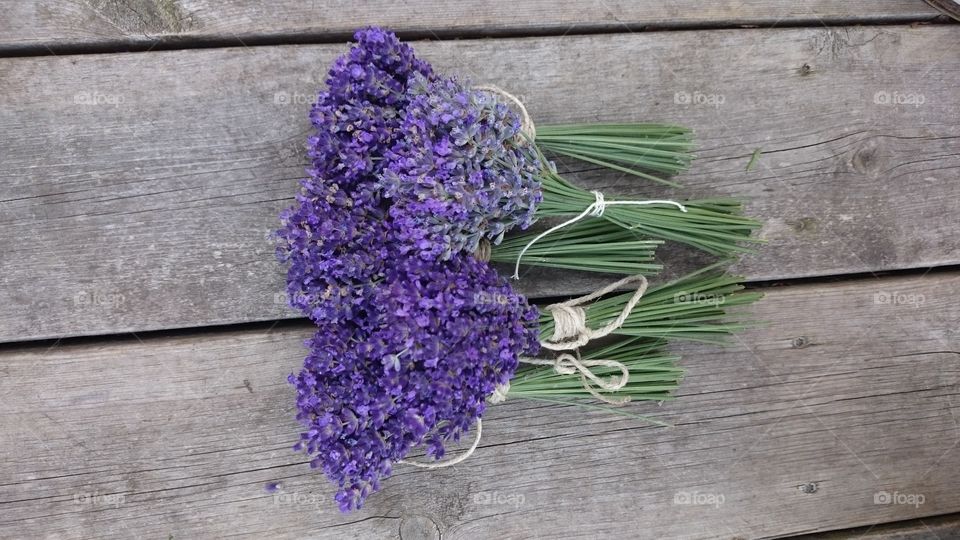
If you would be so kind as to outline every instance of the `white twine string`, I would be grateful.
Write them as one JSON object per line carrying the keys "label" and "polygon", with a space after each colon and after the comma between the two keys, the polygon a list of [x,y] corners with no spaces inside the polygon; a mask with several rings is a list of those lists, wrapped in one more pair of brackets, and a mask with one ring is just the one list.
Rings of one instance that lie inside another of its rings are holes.
{"label": "white twine string", "polygon": [[476,432],[474,441],[469,449],[463,454],[455,458],[448,461],[429,463],[425,463],[413,461],[403,460],[398,461],[398,463],[412,465],[416,467],[427,469],[437,469],[452,466],[462,462],[471,456],[479,445],[482,431],[482,423],[479,417],[476,423]]}
{"label": "white twine string", "polygon": [[516,280],[520,280],[519,271],[522,257],[535,243],[544,237],[558,230],[573,224],[587,217],[602,217],[605,211],[608,206],[647,205],[662,204],[675,206],[683,212],[687,212],[686,207],[680,203],[670,200],[639,200],[605,201],[603,194],[599,191],[592,191],[595,197],[595,201],[589,205],[578,215],[566,221],[543,232],[530,241],[523,249],[518,256],[515,266],[515,270],[512,278]]}
{"label": "white twine string", "polygon": [[533,141],[536,137],[536,129],[531,117],[520,99],[508,92],[494,85],[488,84],[473,87],[474,90],[484,91],[499,95],[510,101],[519,111],[521,115],[521,125],[520,129],[529,141]]}

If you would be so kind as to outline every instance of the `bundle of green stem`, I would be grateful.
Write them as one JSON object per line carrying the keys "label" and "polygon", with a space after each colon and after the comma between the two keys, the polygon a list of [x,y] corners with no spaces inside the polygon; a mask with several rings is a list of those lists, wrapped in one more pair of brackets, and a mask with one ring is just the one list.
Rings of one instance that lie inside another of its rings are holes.
{"label": "bundle of green stem", "polygon": [[[577,223],[557,234],[533,245],[523,254],[522,263],[528,265],[606,273],[651,275],[657,273],[662,266],[654,262],[655,249],[664,241],[645,239],[638,233],[612,224],[604,220],[591,220]],[[492,247],[490,261],[514,264],[523,250],[536,236],[534,231],[506,238],[501,244]]]}
{"label": "bundle of green stem", "polygon": [[[672,204],[638,204],[608,199],[600,219],[581,220],[545,236],[535,230],[513,235],[492,248],[491,260],[497,262],[549,267],[593,272],[652,275],[662,267],[654,262],[655,248],[665,240],[691,245],[712,254],[725,256],[751,251],[749,244],[760,241],[750,236],[761,224],[742,215],[742,205],[734,199],[720,198],[684,202],[683,210]],[[663,174],[674,174],[686,168],[690,162],[691,131],[685,128],[648,124],[597,124],[539,127],[533,149],[544,163],[550,163],[539,147],[620,170],[629,165],[629,172],[640,177],[674,185],[660,177],[641,172],[639,168]],[[596,195],[569,182],[548,165],[541,173],[543,199],[535,211],[535,218],[560,220],[581,214],[596,202]]]}
{"label": "bundle of green stem", "polygon": [[[583,360],[605,359],[621,362],[630,372],[629,382],[615,394],[618,399],[628,398],[632,401],[648,400],[658,402],[673,399],[673,393],[679,386],[685,371],[676,365],[680,356],[670,355],[666,350],[667,340],[635,337],[629,337],[590,351],[582,356]],[[511,381],[507,396],[546,401],[569,402],[575,398],[593,398],[584,388],[579,377],[560,374],[554,370],[543,366],[521,365]],[[592,368],[594,374],[603,378],[620,375],[620,369],[601,366]],[[587,405],[582,402],[575,402],[579,405]]]}
{"label": "bundle of green stem", "polygon": [[[718,344],[725,343],[730,335],[751,326],[749,321],[729,320],[728,309],[748,305],[760,299],[763,294],[743,290],[742,277],[724,274],[720,262],[683,277],[649,289],[631,311],[623,325],[612,333],[623,337],[612,344],[584,355],[584,359],[602,359],[620,361],[629,372],[629,383],[614,393],[618,399],[663,401],[679,386],[683,371],[675,365],[678,357],[665,354],[664,347],[672,340],[679,339]],[[572,399],[593,397],[581,378],[561,373],[549,366],[526,365],[521,367],[511,381],[508,396],[542,399],[548,398],[568,402]],[[619,316],[634,293],[630,292],[600,300],[585,308],[587,326],[592,328],[602,327]],[[542,340],[550,338],[554,330],[553,316],[547,311],[541,311],[540,336]],[[620,376],[620,369],[601,366],[590,369],[599,377]],[[592,407],[608,408],[601,404]]]}
{"label": "bundle of green stem", "polygon": [[[750,234],[760,227],[760,223],[742,215],[742,204],[738,201],[726,198],[682,201],[685,211],[671,205],[617,205],[615,200],[606,199],[607,207],[601,217],[623,228],[642,233],[654,238],[674,241],[692,246],[714,255],[723,256],[752,251],[745,244],[757,242]],[[595,202],[595,195],[571,184],[557,174],[547,171],[542,175],[543,200],[537,208],[538,217],[568,216],[576,215]]]}
{"label": "bundle of green stem", "polygon": [[[683,209],[673,204],[640,204],[605,200],[600,212],[596,210],[600,196],[571,184],[549,166],[542,171],[543,200],[534,214],[539,218],[571,218],[548,234],[527,231],[491,248],[491,261],[514,263],[522,256],[522,264],[630,275],[655,273],[661,266],[655,263],[654,250],[664,239],[686,244],[715,255],[728,256],[750,251],[749,244],[760,241],[750,236],[761,224],[743,215],[740,202],[723,198],[683,202]],[[575,355],[588,363],[592,375],[613,380],[622,375],[621,364],[629,376],[625,385],[609,393],[616,395],[608,403],[626,400],[667,400],[680,383],[684,371],[676,365],[678,358],[665,352],[671,340],[679,339],[723,344],[731,334],[749,327],[750,321],[731,319],[728,310],[756,302],[762,294],[743,290],[742,277],[727,275],[723,270],[729,259],[647,290],[619,326],[615,328],[602,346]],[[543,151],[563,155],[672,186],[679,185],[662,177],[684,171],[691,163],[691,131],[682,127],[647,124],[598,124],[590,125],[538,126],[533,148],[543,163],[550,163]],[[597,392],[581,374],[565,372],[550,365],[524,364],[515,374],[507,391],[508,396],[605,408],[609,406],[584,402]],[[618,319],[636,293],[630,292],[603,298],[583,308],[586,328],[601,328]],[[552,312],[541,309],[540,341],[549,341],[556,327]]]}
{"label": "bundle of green stem", "polygon": [[687,169],[693,158],[691,151],[693,147],[692,131],[685,127],[656,124],[640,124],[620,123],[616,124],[582,124],[537,126],[535,143],[538,147],[551,153],[567,156],[674,187],[681,187],[676,183],[666,179],[661,175],[674,175]]}

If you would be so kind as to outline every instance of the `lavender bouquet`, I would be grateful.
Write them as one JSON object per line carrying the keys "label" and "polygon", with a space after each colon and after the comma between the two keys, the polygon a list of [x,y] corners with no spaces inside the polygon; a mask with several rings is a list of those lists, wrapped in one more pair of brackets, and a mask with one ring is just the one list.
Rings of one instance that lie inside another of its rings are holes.
{"label": "lavender bouquet", "polygon": [[[399,463],[432,468],[463,461],[478,445],[485,407],[512,397],[570,403],[634,414],[620,407],[632,400],[667,400],[684,375],[667,348],[672,339],[718,342],[745,323],[728,320],[727,309],[758,300],[759,294],[741,291],[740,278],[724,274],[721,263],[671,282],[651,287],[645,277],[660,270],[653,253],[665,241],[679,242],[725,258],[748,250],[757,222],[742,215],[739,203],[731,200],[668,201],[608,199],[601,192],[583,190],[559,174],[550,157],[565,156],[674,186],[668,178],[690,164],[691,132],[681,127],[647,124],[600,124],[535,126],[520,101],[505,91],[437,72],[390,32],[371,27],[357,32],[353,47],[335,62],[310,114],[316,133],[308,139],[310,165],[293,207],[281,214],[282,227],[277,233],[279,258],[288,268],[287,291],[291,306],[302,311],[318,327],[302,370],[288,378],[297,391],[298,420],[306,427],[296,446],[337,486],[335,499],[342,511],[357,510]],[[622,275],[621,279],[590,295],[543,307],[532,306],[490,262],[506,263],[517,280],[522,266],[539,266]],[[471,449],[453,459],[444,459],[446,446],[473,432]],[[411,461],[407,456],[422,446],[429,462]],[[533,226],[543,219],[553,227]]]}

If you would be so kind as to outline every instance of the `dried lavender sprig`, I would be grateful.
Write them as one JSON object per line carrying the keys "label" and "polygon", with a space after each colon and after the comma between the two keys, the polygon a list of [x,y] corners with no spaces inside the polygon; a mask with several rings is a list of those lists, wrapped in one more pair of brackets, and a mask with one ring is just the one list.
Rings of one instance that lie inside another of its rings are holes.
{"label": "dried lavender sprig", "polygon": [[542,165],[519,136],[520,122],[515,113],[489,93],[474,90],[466,83],[450,78],[428,79],[420,76],[409,86],[410,101],[403,114],[402,128],[403,134],[384,156],[386,163],[377,185],[390,201],[390,217],[402,226],[397,239],[407,250],[418,252],[421,257],[445,259],[460,251],[474,252],[483,238],[497,244],[514,226],[524,230],[533,222],[535,209],[542,197],[537,174]]}

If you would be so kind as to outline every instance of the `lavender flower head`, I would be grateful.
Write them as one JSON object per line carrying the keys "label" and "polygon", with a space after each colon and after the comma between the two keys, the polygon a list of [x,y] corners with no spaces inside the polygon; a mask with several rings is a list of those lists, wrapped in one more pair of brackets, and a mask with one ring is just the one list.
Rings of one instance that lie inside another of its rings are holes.
{"label": "lavender flower head", "polygon": [[538,310],[512,291],[510,285],[486,264],[466,254],[443,261],[426,261],[416,256],[400,257],[377,288],[375,303],[380,309],[368,324],[324,326],[308,344],[311,351],[300,374],[289,379],[297,387],[298,419],[308,428],[297,447],[312,456],[311,466],[319,468],[340,487],[335,498],[343,512],[360,508],[365,498],[380,488],[380,480],[390,475],[393,463],[405,457],[415,447],[426,444],[428,455],[438,459],[444,455],[444,444],[468,432],[485,410],[485,398],[513,376],[520,355],[536,354]]}
{"label": "lavender flower head", "polygon": [[279,259],[288,263],[287,292],[291,306],[302,311],[315,322],[330,322],[349,318],[364,307],[365,289],[378,274],[386,255],[383,247],[387,242],[387,214],[375,181],[382,167],[381,156],[404,134],[401,126],[403,111],[409,100],[407,89],[414,78],[429,80],[433,75],[429,65],[415,58],[413,50],[390,33],[376,28],[369,28],[355,33],[356,44],[333,64],[326,81],[329,89],[320,93],[309,115],[316,131],[308,140],[308,153],[312,163],[294,207],[281,214],[282,227],[277,233]]}
{"label": "lavender flower head", "polygon": [[[490,98],[466,93],[461,101],[452,80],[437,85],[434,99],[422,93],[434,87],[433,70],[392,34],[373,28],[356,32],[357,44],[335,62],[310,116],[316,131],[307,143],[311,166],[293,207],[282,214],[277,255],[289,265],[287,289],[291,306],[300,309],[319,326],[301,372],[289,378],[297,390],[298,418],[306,427],[298,444],[339,488],[335,498],[344,512],[358,508],[391,472],[392,465],[419,445],[426,445],[428,456],[442,458],[445,444],[470,430],[484,411],[486,397],[512,377],[520,356],[538,352],[538,312],[488,265],[461,251],[477,244],[465,236],[500,235],[514,225],[528,226],[540,191],[524,173],[537,166],[516,148],[517,118]],[[428,192],[399,185],[386,196],[385,167],[393,163],[397,178],[412,179],[400,163],[389,157],[415,167],[418,159],[434,159],[435,167],[423,167],[423,173],[445,188]],[[440,195],[456,193],[463,211],[441,231],[429,225],[451,219],[452,213],[431,214],[431,192],[439,204],[447,201]],[[410,145],[433,140],[423,153]],[[427,123],[415,120],[435,108]],[[444,138],[455,146],[450,152],[443,151]],[[406,114],[416,104],[418,114]],[[450,110],[461,116],[446,118]]]}
{"label": "lavender flower head", "polygon": [[410,46],[400,42],[394,34],[378,28],[368,28],[355,33],[356,43],[348,53],[337,58],[329,72],[326,82],[329,89],[321,92],[309,115],[317,133],[308,139],[309,154],[319,178],[337,179],[339,183],[369,182],[379,173],[380,165],[376,159],[384,154],[401,134],[402,115],[409,102],[409,87],[414,81],[433,80],[434,76],[430,64],[416,58]]}
{"label": "lavender flower head", "polygon": [[534,211],[543,197],[539,180],[540,164],[527,144],[519,136],[520,118],[490,93],[470,89],[454,79],[416,77],[408,90],[414,94],[406,108],[402,126],[406,137],[399,138],[386,154],[387,163],[380,178],[384,196],[391,198],[390,216],[398,226],[399,239],[408,251],[416,251],[421,257],[445,259],[460,251],[474,252],[483,237],[499,243],[506,232],[516,226],[525,229],[534,221]]}

